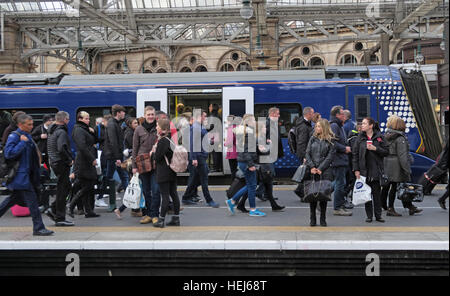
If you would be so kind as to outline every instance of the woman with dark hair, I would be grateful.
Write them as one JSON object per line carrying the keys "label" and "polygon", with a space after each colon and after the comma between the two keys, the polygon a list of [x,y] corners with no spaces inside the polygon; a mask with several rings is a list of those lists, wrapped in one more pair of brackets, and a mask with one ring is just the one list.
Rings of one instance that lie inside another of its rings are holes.
{"label": "woman with dark hair", "polygon": [[366,222],[368,223],[372,222],[374,213],[377,222],[386,222],[382,218],[381,195],[381,189],[380,180],[383,173],[383,158],[388,155],[389,149],[379,129],[378,124],[371,117],[365,117],[362,122],[361,131],[352,148],[353,162],[353,170],[357,179],[359,179],[361,175],[366,177],[366,183],[372,188],[372,201],[370,201],[365,204],[365,208],[367,216]]}
{"label": "woman with dark hair", "polygon": [[159,186],[162,198],[162,203],[160,212],[160,216],[157,222],[153,224],[156,227],[163,228],[165,225],[165,217],[169,208],[170,198],[172,198],[174,211],[171,221],[166,224],[169,226],[180,226],[179,211],[180,213],[180,200],[177,191],[177,174],[171,169],[170,165],[174,152],[173,153],[174,146],[171,147],[171,141],[169,137],[170,133],[170,121],[165,118],[157,120],[157,127],[158,141],[154,157],[156,164],[156,176]]}
{"label": "woman with dark hair", "polygon": [[133,142],[133,138],[134,132],[136,128],[139,124],[137,119],[133,117],[129,117],[126,121],[126,127],[124,133],[124,147],[125,151],[124,156],[128,158],[128,157],[132,155]]}

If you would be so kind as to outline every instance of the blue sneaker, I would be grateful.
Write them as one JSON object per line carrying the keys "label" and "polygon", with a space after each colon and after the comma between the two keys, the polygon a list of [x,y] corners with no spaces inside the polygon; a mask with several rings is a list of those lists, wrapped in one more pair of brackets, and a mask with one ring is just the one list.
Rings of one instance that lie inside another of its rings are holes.
{"label": "blue sneaker", "polygon": [[227,205],[229,210],[232,214],[233,215],[235,214],[235,210],[234,209],[236,205],[232,203],[232,200],[230,199],[228,200],[226,200],[226,205]]}
{"label": "blue sneaker", "polygon": [[219,204],[214,201],[212,201],[208,203],[208,205],[214,208],[218,208],[221,206]]}
{"label": "blue sneaker", "polygon": [[249,212],[249,216],[260,217],[266,216],[266,214],[262,212],[257,209],[254,210]]}

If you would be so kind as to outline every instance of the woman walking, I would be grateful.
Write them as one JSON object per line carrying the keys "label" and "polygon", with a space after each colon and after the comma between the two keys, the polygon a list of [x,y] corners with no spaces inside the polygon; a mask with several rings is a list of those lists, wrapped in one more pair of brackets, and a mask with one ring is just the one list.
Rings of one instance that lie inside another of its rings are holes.
{"label": "woman walking", "polygon": [[74,126],[72,133],[72,138],[76,146],[77,151],[74,166],[75,177],[77,178],[80,184],[81,188],[72,199],[69,205],[69,212],[72,217],[74,209],[79,198],[81,198],[86,218],[98,217],[100,216],[93,211],[94,207],[94,187],[97,180],[97,172],[96,168],[97,164],[97,151],[95,147],[96,143],[96,138],[93,129],[89,127],[90,117],[89,113],[81,110],[77,115],[77,122]]}
{"label": "woman walking", "polygon": [[236,124],[234,115],[229,115],[228,120],[227,135],[225,141],[224,146],[227,147],[226,159],[228,160],[231,172],[231,183],[235,179],[237,170],[237,158],[238,154],[236,148],[236,138],[235,131],[238,125]]}
{"label": "woman walking", "polygon": [[162,228],[165,226],[165,217],[169,207],[170,198],[172,198],[174,215],[172,217],[171,221],[166,224],[169,226],[180,226],[179,211],[180,213],[180,202],[177,191],[177,174],[170,168],[169,164],[170,164],[174,153],[173,152],[174,146],[171,147],[170,132],[170,122],[167,118],[157,120],[157,125],[158,143],[156,149],[154,158],[156,162],[156,177],[160,190],[162,198],[162,202],[160,216],[157,222],[152,225]]}
{"label": "woman walking", "polygon": [[[238,152],[238,166],[241,171],[244,172],[248,193],[248,198],[250,206],[249,216],[262,217],[267,215],[256,208],[255,198],[257,182],[256,165],[258,158],[256,150],[256,124],[254,116],[250,114],[244,115],[242,125],[238,127],[236,135],[237,137],[237,145],[238,151],[244,151],[242,152]],[[234,207],[237,199],[232,198],[226,201],[228,208],[233,215],[234,213]]]}
{"label": "woman walking", "polygon": [[[315,125],[313,135],[310,139],[307,146],[305,158],[306,158],[306,165],[310,171],[312,179],[319,177],[319,179],[333,181],[333,171],[330,166],[335,156],[336,150],[333,143],[334,135],[330,127],[328,120],[324,119],[319,119]],[[327,226],[326,217],[327,201],[320,201],[320,226]],[[316,211],[318,202],[314,201],[310,203],[310,226],[316,226]]]}
{"label": "woman walking", "polygon": [[[389,155],[384,158],[384,171],[390,183],[382,188],[382,199],[383,207],[387,209],[387,216],[403,216],[394,210],[394,204],[396,195],[397,187],[399,183],[411,181],[411,157],[409,153],[409,142],[404,132],[406,128],[405,122],[399,117],[394,114],[387,119],[387,130],[385,136],[386,141],[389,147]],[[410,209],[410,215],[423,211],[413,206],[411,202],[403,202],[404,207]],[[389,195],[389,204],[387,203]]]}
{"label": "woman walking", "polygon": [[365,204],[365,208],[367,216],[366,223],[372,223],[374,213],[377,222],[386,222],[382,217],[381,194],[381,189],[380,180],[383,173],[383,158],[388,155],[389,149],[378,127],[378,124],[372,118],[367,117],[363,119],[360,133],[352,148],[353,162],[353,170],[357,179],[359,179],[361,175],[366,177],[366,183],[371,187],[372,193],[372,201],[370,201]]}

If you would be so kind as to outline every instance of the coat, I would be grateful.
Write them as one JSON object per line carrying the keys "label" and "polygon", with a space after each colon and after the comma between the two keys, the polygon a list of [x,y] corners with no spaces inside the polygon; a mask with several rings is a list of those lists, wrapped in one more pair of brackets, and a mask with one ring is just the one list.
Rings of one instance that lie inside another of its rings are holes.
{"label": "coat", "polygon": [[305,157],[306,151],[308,144],[313,132],[313,128],[311,122],[304,119],[304,117],[300,117],[296,122],[295,129],[294,128],[295,133],[296,145],[296,153],[297,157],[300,159],[301,163]]}
{"label": "coat", "polygon": [[336,155],[332,165],[334,167],[348,166],[349,163],[348,156],[345,152],[346,150],[346,139],[347,141],[346,135],[343,128],[343,124],[340,120],[333,116],[330,120],[330,126],[332,131],[335,135],[336,140],[334,142],[336,150]]}
{"label": "coat", "polygon": [[8,136],[6,144],[4,148],[5,158],[8,159],[19,159],[19,166],[16,174],[14,178],[6,187],[10,190],[32,190],[36,188],[40,185],[40,160],[38,148],[33,141],[31,135],[19,129],[17,129],[18,134],[24,135],[29,139],[27,142],[20,140],[20,136],[15,133],[12,133]]}
{"label": "coat", "polygon": [[48,129],[45,129],[44,124],[41,124],[34,129],[31,134],[41,153],[43,153],[47,154],[47,139],[42,139],[41,136],[43,134],[47,134],[48,136]]}
{"label": "coat", "polygon": [[[258,161],[258,156],[256,144],[257,144],[256,139],[256,135],[254,129],[249,127],[245,127],[242,125],[236,128],[237,149],[238,153],[237,162],[247,163],[248,167],[253,167]],[[245,128],[245,132],[244,129]]]}
{"label": "coat", "polygon": [[360,175],[367,177],[368,181],[376,180],[380,180],[381,175],[383,174],[384,166],[383,158],[389,154],[389,148],[380,131],[374,129],[374,133],[372,137],[373,145],[377,148],[376,151],[371,151],[367,150],[367,142],[368,138],[365,132],[361,132],[358,137],[352,149],[353,165],[353,171],[360,171]]}
{"label": "coat", "polygon": [[237,126],[236,125],[232,125],[227,128],[227,135],[226,140],[224,144],[227,148],[226,159],[237,159],[238,153],[236,147],[236,138],[235,131]]}
{"label": "coat", "polygon": [[57,163],[64,163],[69,166],[73,160],[71,149],[70,140],[68,134],[68,129],[66,125],[51,124],[48,130],[47,150],[48,152],[49,161],[51,165],[55,165]]}
{"label": "coat", "polygon": [[[170,141],[167,137],[163,137],[159,139],[156,150],[154,158],[156,163],[156,175],[157,183],[175,182],[177,175],[170,167],[167,163],[168,160],[169,165],[173,156],[173,152],[170,146]],[[166,157],[168,158],[166,162]]]}
{"label": "coat", "polygon": [[136,162],[136,158],[138,155],[145,154],[150,152],[157,141],[158,137],[157,138],[156,123],[151,129],[150,134],[144,126],[139,126],[135,129],[133,138],[132,153],[132,160],[133,160],[132,164],[133,168],[137,168]]}
{"label": "coat", "polygon": [[389,154],[384,159],[384,172],[387,176],[390,182],[409,182],[411,179],[411,157],[409,153],[409,143],[404,133],[399,131],[388,129],[385,135],[386,141],[389,147]]}
{"label": "coat", "polygon": [[325,140],[321,140],[313,135],[309,141],[307,147],[305,156],[306,160],[306,164],[309,170],[316,168],[322,171],[322,178],[332,181],[334,178],[331,167],[332,162],[335,156],[336,150],[333,143],[331,143]]}
{"label": "coat", "polygon": [[75,160],[74,169],[77,173],[76,174],[77,178],[95,180],[97,179],[97,175],[96,168],[93,163],[97,158],[97,151],[94,145],[96,144],[96,138],[94,134],[89,131],[89,126],[79,120],[74,126],[72,132],[72,138],[76,146],[77,151]]}
{"label": "coat", "polygon": [[114,160],[114,161],[123,159],[124,141],[124,135],[121,126],[120,122],[114,118],[110,118],[107,125],[106,130],[106,135],[104,148],[103,152],[105,156],[105,159],[110,160]]}

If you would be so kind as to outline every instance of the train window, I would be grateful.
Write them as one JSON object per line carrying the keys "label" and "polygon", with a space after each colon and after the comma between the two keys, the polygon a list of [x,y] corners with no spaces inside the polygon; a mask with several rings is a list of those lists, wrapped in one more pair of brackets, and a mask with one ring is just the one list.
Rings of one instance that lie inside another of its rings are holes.
{"label": "train window", "polygon": [[294,126],[294,120],[302,114],[302,106],[297,103],[288,104],[255,104],[255,116],[258,121],[258,117],[268,117],[268,110],[272,107],[277,106],[280,110],[280,123],[281,135],[283,138],[287,138],[289,130]]}
{"label": "train window", "polygon": [[355,101],[355,110],[356,116],[355,114],[356,121],[361,121],[366,117],[370,116],[370,96],[366,95],[357,95],[354,97]]}
{"label": "train window", "polygon": [[49,114],[53,116],[59,111],[57,108],[17,108],[13,109],[1,109],[8,112],[12,115],[14,115],[14,113],[18,111],[22,111],[29,115],[33,118],[33,125],[36,126],[42,124],[43,116],[47,114]]}
{"label": "train window", "polygon": [[[106,115],[111,114],[111,106],[106,106],[104,107],[80,107],[76,110],[76,114],[81,111],[84,111],[89,113],[90,117],[90,124],[94,127],[96,118],[105,116]],[[135,117],[136,115],[136,108],[131,106],[123,106],[125,107],[127,116]],[[75,121],[76,119],[77,118],[73,119]]]}

